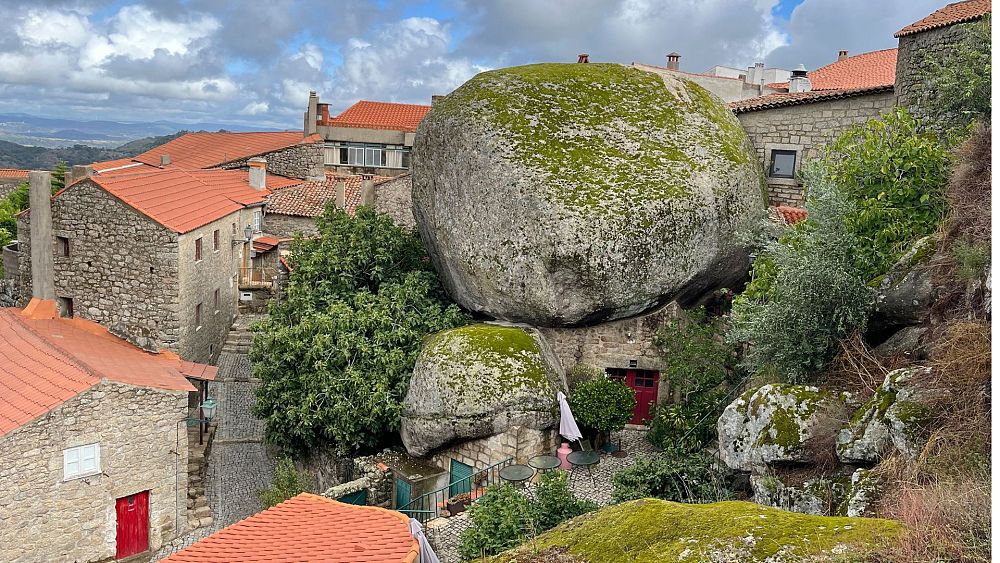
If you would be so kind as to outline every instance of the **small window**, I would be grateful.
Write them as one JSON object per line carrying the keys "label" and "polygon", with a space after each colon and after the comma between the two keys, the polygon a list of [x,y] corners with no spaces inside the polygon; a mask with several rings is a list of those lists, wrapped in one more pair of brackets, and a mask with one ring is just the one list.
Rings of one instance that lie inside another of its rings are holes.
{"label": "small window", "polygon": [[771,161],[769,173],[769,177],[782,178],[794,178],[795,166],[797,154],[795,150],[771,150]]}
{"label": "small window", "polygon": [[200,303],[195,306],[195,322],[196,328],[200,328],[202,324],[202,304]]}
{"label": "small window", "polygon": [[237,226],[236,222],[233,222],[232,225],[232,235],[234,235],[234,237],[237,233]]}
{"label": "small window", "polygon": [[79,478],[100,473],[100,448],[98,443],[70,448],[63,450],[64,472],[64,480]]}
{"label": "small window", "polygon": [[339,147],[339,160],[338,164],[348,164],[349,162],[348,151],[348,147]]}
{"label": "small window", "polygon": [[64,297],[57,297],[57,303],[60,316],[64,318],[74,318],[73,300],[72,298]]}
{"label": "small window", "polygon": [[215,230],[213,234],[213,250],[215,251],[219,251],[220,247],[220,232],[219,230]]}
{"label": "small window", "polygon": [[262,218],[263,216],[261,211],[258,209],[253,211],[253,221],[252,225],[254,232],[261,232],[262,228]]}
{"label": "small window", "polygon": [[58,251],[61,256],[66,257],[70,257],[70,246],[68,237],[57,236],[56,239],[57,239]]}
{"label": "small window", "polygon": [[214,307],[215,313],[219,313],[220,303],[220,291],[221,290],[217,289],[214,292]]}
{"label": "small window", "polygon": [[195,261],[199,261],[202,260],[202,238],[195,239]]}

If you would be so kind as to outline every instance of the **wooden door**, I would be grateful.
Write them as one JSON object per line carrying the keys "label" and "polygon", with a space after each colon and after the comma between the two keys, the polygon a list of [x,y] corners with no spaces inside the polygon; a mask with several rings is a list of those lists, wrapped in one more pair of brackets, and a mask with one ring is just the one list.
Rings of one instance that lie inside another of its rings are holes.
{"label": "wooden door", "polygon": [[610,378],[621,381],[631,388],[635,394],[636,404],[629,424],[639,425],[647,423],[652,417],[653,408],[656,403],[658,390],[659,372],[650,370],[608,368],[606,372]]}
{"label": "wooden door", "polygon": [[145,552],[149,549],[149,505],[149,491],[144,491],[126,497],[118,498],[116,502],[116,558],[119,559]]}
{"label": "wooden door", "polygon": [[471,478],[473,474],[473,468],[468,465],[453,459],[452,458],[450,468],[450,478],[449,497],[453,497],[457,495],[471,491]]}

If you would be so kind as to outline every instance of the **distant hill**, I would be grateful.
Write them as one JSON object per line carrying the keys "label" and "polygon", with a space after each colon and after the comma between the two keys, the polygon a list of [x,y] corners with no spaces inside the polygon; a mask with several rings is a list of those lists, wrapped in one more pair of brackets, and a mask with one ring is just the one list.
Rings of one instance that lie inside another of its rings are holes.
{"label": "distant hill", "polygon": [[59,160],[65,161],[69,167],[76,164],[90,164],[94,162],[130,157],[141,153],[163,144],[188,132],[180,131],[173,134],[150,137],[134,140],[113,148],[102,148],[79,144],[70,147],[56,148],[26,146],[6,141],[0,141],[0,168],[10,168],[52,170]]}

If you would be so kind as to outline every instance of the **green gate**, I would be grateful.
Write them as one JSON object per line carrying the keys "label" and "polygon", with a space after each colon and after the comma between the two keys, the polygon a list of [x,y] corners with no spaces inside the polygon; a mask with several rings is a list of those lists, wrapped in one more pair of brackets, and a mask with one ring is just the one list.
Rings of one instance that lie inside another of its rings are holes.
{"label": "green gate", "polygon": [[335,499],[343,503],[363,506],[367,505],[367,497],[368,489],[363,489],[340,497]]}
{"label": "green gate", "polygon": [[452,458],[450,468],[450,479],[451,485],[449,488],[449,496],[453,497],[459,494],[466,493],[471,491],[471,478],[473,474],[473,468]]}
{"label": "green gate", "polygon": [[410,483],[397,477],[395,489],[396,489],[395,498],[395,508],[398,509],[409,504],[411,500],[410,498],[411,494],[411,487]]}

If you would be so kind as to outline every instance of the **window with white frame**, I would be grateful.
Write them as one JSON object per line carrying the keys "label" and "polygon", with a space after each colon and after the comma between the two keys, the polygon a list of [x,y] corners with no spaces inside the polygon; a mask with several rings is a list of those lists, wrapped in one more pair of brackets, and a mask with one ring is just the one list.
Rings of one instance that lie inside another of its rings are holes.
{"label": "window with white frame", "polygon": [[64,472],[64,480],[66,480],[88,476],[100,473],[100,445],[96,443],[74,447],[63,450]]}
{"label": "window with white frame", "polygon": [[254,232],[262,232],[262,221],[263,215],[261,209],[256,209],[253,211],[252,226]]}

